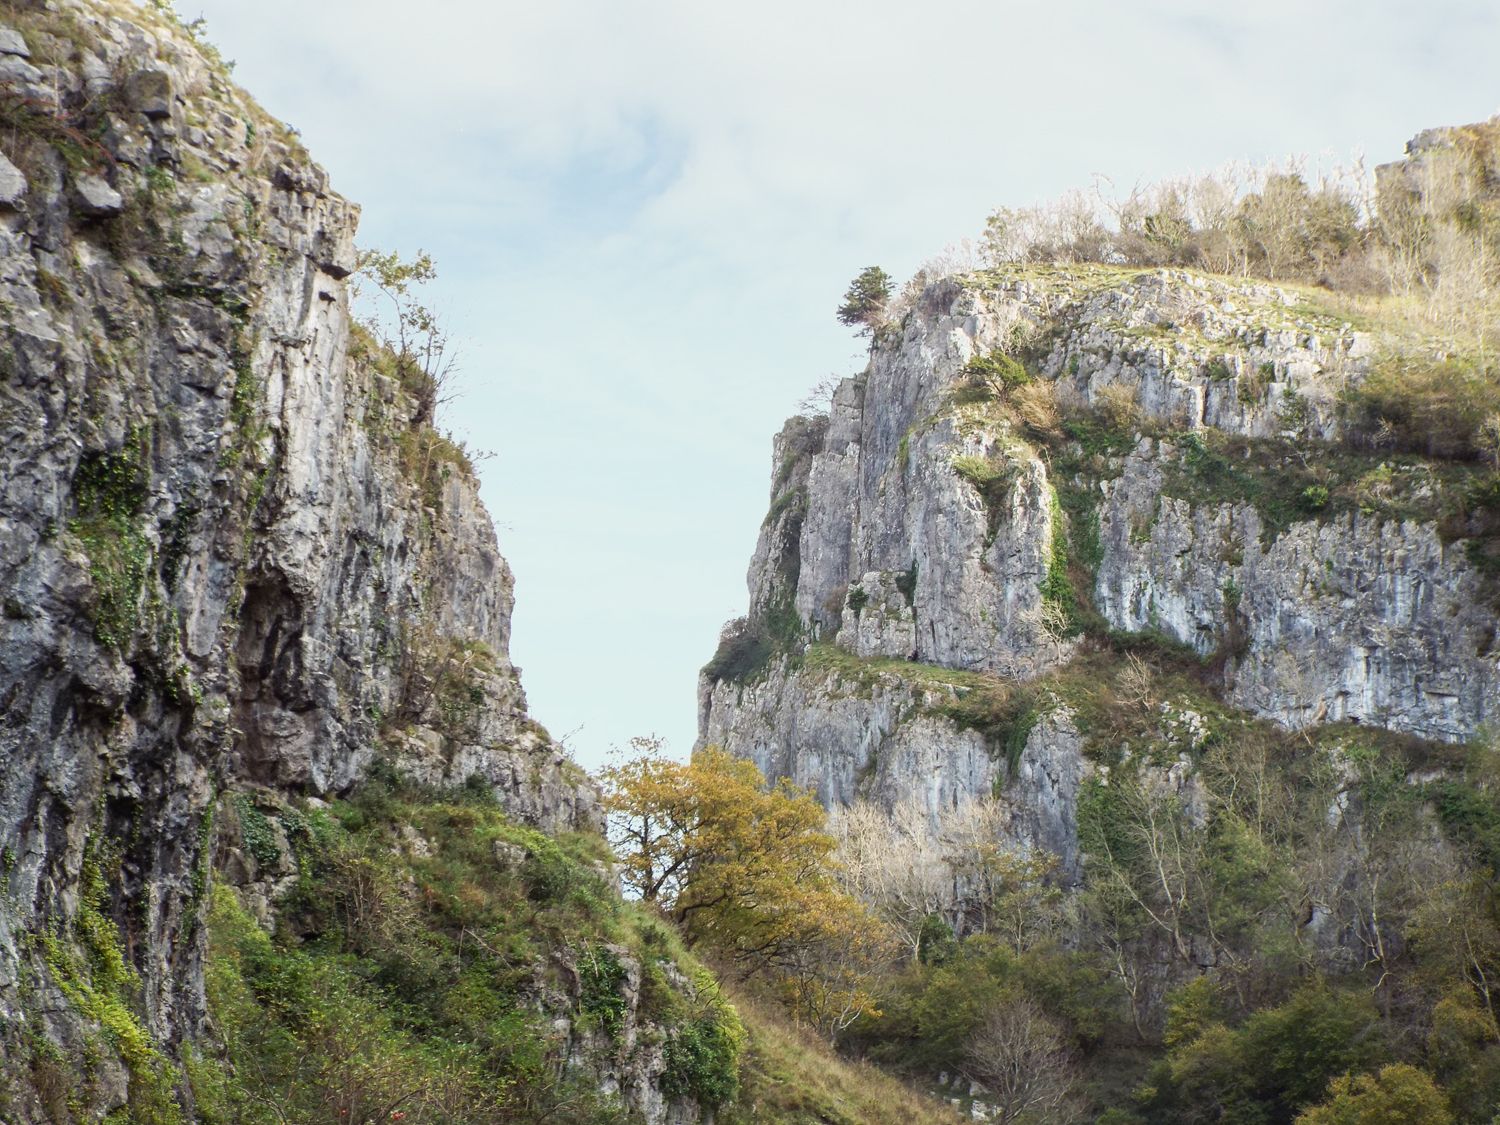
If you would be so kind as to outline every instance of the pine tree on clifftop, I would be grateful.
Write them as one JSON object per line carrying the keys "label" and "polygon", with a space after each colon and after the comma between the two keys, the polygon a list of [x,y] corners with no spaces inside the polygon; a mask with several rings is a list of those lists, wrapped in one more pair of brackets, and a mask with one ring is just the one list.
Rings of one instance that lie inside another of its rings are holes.
{"label": "pine tree on clifftop", "polygon": [[852,326],[861,326],[860,335],[867,335],[883,322],[886,306],[892,292],[891,276],[878,266],[870,266],[861,271],[851,283],[837,312],[837,317],[841,323]]}

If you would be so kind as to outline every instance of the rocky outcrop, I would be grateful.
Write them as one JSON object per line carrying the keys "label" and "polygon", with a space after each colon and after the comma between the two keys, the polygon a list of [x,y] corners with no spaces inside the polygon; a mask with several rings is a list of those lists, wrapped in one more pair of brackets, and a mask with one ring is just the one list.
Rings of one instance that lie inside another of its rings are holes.
{"label": "rocky outcrop", "polygon": [[[434,784],[485,783],[517,818],[551,829],[598,825],[594,791],[532,719],[508,652],[513,583],[464,454],[423,422],[412,377],[351,324],[348,287],[358,209],[337,195],[294,137],[231,84],[213,56],[166,16],[147,8],[122,17],[109,4],[62,0],[9,7],[0,35],[0,322],[0,593],[0,833],[4,894],[0,907],[0,1013],[11,1036],[40,1032],[64,1042],[78,1016],[56,971],[42,967],[34,934],[70,934],[81,910],[102,910],[118,925],[145,986],[145,1030],[165,1045],[193,1035],[203,1016],[199,911],[216,795],[238,787],[324,797],[351,787],[380,756]],[[84,901],[82,875],[90,865],[104,873],[106,901]]]}
{"label": "rocky outcrop", "polygon": [[1464,556],[1463,543],[1446,543],[1434,521],[1351,511],[1329,519],[1300,521],[1272,534],[1253,504],[1205,506],[1162,496],[1162,465],[1171,462],[1170,446],[1148,442],[1124,460],[1120,477],[1106,484],[1099,517],[1103,551],[1094,596],[1104,617],[1118,630],[1159,630],[1207,655],[1222,643],[1227,628],[1240,635],[1227,689],[1232,702],[1287,726],[1350,720],[1445,741],[1464,741],[1495,717],[1500,701],[1493,592]]}
{"label": "rocky outcrop", "polygon": [[[935,819],[943,807],[998,791],[1017,813],[1016,841],[1048,846],[1076,870],[1078,846],[1065,809],[1080,768],[1056,732],[998,764],[977,735],[922,703],[930,676],[952,669],[1023,683],[1069,665],[1087,636],[1151,638],[1195,654],[1224,702],[1287,727],[1345,720],[1442,741],[1464,741],[1495,719],[1500,690],[1495,583],[1476,565],[1478,536],[1493,534],[1470,519],[1470,490],[1482,468],[1401,455],[1351,441],[1342,400],[1383,361],[1379,330],[1356,326],[1313,294],[1165,269],[1008,266],[935,283],[875,337],[867,370],[839,386],[826,419],[794,418],[777,439],[771,510],[749,572],[750,610],[700,680],[700,744],[717,743],[816,790],[826,803],[920,797]],[[818,653],[831,643],[880,686],[853,692]],[[1411,160],[1435,159],[1419,144]]]}
{"label": "rocky outcrop", "polygon": [[754,684],[716,684],[705,692],[701,737],[704,743],[725,746],[754,761],[767,777],[788,777],[832,808],[866,798],[890,809],[915,796],[928,812],[931,830],[939,831],[942,812],[994,797],[999,805],[998,825],[1015,843],[1055,853],[1068,880],[1076,881],[1081,873],[1077,834],[1077,799],[1080,785],[1093,769],[1082,754],[1082,741],[1066,707],[1036,715],[1017,741],[1014,767],[1008,766],[1006,752],[992,737],[954,721],[949,708],[966,686],[910,667],[878,665],[878,670],[817,664],[811,666],[793,670],[782,662]]}

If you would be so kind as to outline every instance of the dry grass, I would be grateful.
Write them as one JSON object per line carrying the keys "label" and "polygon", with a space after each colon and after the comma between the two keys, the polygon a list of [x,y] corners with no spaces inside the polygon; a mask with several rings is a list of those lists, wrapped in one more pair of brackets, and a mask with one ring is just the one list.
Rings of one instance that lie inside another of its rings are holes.
{"label": "dry grass", "polygon": [[910,1088],[886,1072],[868,1064],[838,1057],[818,1036],[793,1025],[777,1005],[755,997],[749,990],[726,983],[725,989],[749,1033],[750,1043],[741,1065],[742,1093],[737,1105],[720,1116],[724,1125],[824,1125],[953,1125],[965,1119],[945,1103]]}

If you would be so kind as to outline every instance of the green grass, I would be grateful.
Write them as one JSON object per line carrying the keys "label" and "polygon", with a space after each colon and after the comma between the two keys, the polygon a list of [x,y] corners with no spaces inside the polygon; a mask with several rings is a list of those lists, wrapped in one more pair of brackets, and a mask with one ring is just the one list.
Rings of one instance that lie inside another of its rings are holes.
{"label": "green grass", "polygon": [[536,989],[573,998],[577,1026],[609,1039],[621,1036],[632,1013],[625,994],[624,950],[642,967],[636,1017],[641,1035],[663,1045],[665,1094],[695,1098],[727,1123],[952,1122],[950,1111],[873,1067],[839,1058],[824,1042],[792,1025],[779,1007],[739,987],[727,988],[689,954],[671,924],[614,896],[593,871],[607,853],[598,837],[568,833],[554,839],[512,822],[479,794],[426,791],[379,772],[359,793],[326,809],[266,808],[259,815],[279,819],[301,868],[300,886],[282,906],[276,934],[265,932],[225,887],[211,893],[206,974],[215,1037],[188,1055],[187,1069],[205,1125],[301,1119],[358,1119],[401,1096],[414,1116],[443,1104],[447,1120],[597,1122],[621,1120],[619,1107],[565,1076],[549,1026],[530,1001]]}
{"label": "green grass", "polygon": [[727,990],[748,1034],[748,1046],[742,1065],[742,1091],[737,1102],[718,1115],[724,1125],[955,1125],[964,1119],[944,1103],[921,1094],[873,1065],[839,1057],[819,1038],[790,1024],[779,1008],[754,996],[748,988],[734,987]]}

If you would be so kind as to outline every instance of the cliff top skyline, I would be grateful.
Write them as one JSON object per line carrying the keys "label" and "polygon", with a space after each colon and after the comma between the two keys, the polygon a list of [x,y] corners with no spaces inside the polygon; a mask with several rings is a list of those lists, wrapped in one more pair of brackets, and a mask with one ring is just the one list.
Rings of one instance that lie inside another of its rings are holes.
{"label": "cliff top skyline", "polygon": [[637,733],[659,732],[680,755],[692,744],[694,679],[720,623],[743,604],[744,559],[765,508],[769,437],[816,381],[860,369],[864,348],[831,314],[851,275],[875,261],[901,279],[948,242],[977,233],[991,208],[1040,202],[1105,175],[1119,188],[1234,160],[1398,158],[1404,140],[1426,126],[1482,119],[1498,107],[1488,64],[1500,42],[1500,12],[1476,1],[1420,11],[1398,4],[1263,5],[1230,14],[1183,2],[1130,10],[1098,3],[1053,10],[963,3],[925,22],[905,4],[862,5],[857,18],[830,5],[769,4],[739,11],[670,2],[625,11],[590,2],[528,7],[454,2],[416,29],[409,6],[181,0],[265,107],[297,126],[342,193],[362,203],[361,244],[435,255],[440,275],[431,295],[460,343],[463,395],[446,419],[475,448],[496,454],[479,466],[519,588],[514,647],[536,713],[589,766]]}

